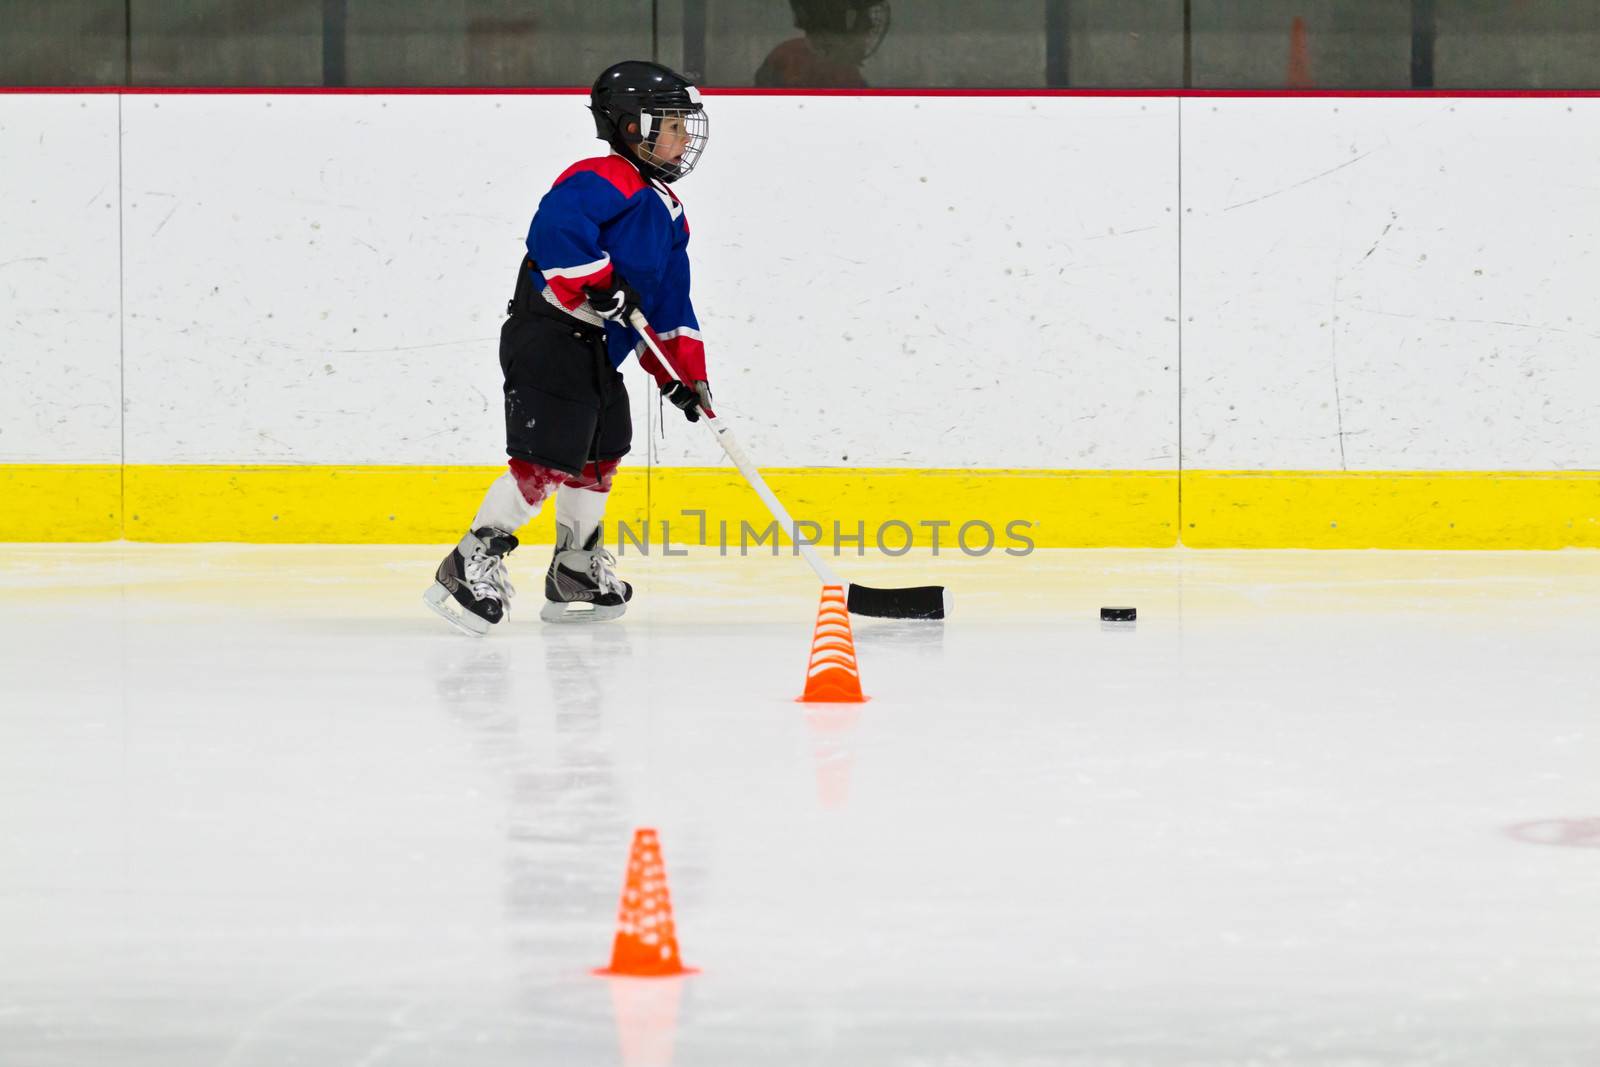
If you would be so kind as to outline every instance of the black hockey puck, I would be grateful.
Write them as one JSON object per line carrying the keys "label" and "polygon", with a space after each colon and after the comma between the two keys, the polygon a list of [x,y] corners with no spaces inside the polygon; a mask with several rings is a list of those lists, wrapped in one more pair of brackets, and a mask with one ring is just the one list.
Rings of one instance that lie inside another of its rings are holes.
{"label": "black hockey puck", "polygon": [[1115,622],[1129,622],[1136,621],[1137,615],[1136,609],[1132,607],[1101,607],[1100,612],[1100,621]]}

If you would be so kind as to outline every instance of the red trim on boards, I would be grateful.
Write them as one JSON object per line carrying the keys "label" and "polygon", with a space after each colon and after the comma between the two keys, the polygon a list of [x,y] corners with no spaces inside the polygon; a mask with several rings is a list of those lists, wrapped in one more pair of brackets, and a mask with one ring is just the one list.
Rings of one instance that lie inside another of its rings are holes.
{"label": "red trim on boards", "polygon": [[[807,89],[738,87],[702,89],[706,96],[875,97],[975,97],[1194,98],[1420,99],[1539,98],[1600,98],[1600,89],[1469,89],[1447,90],[1299,89],[1143,89],[1136,88],[1030,89],[943,89],[937,88]],[[341,87],[307,86],[250,87],[62,86],[0,86],[0,94],[110,95],[209,95],[364,96],[368,95],[431,96],[505,96],[588,95],[586,87]]]}
{"label": "red trim on boards", "polygon": [[832,89],[741,88],[704,88],[703,95],[776,96],[988,97],[1185,98],[1416,98],[1600,98],[1600,89],[1566,90],[1484,90],[1260,89],[1143,89],[1139,88],[1023,89]]}
{"label": "red trim on boards", "polygon": [[0,86],[0,94],[165,95],[288,95],[292,96],[313,95],[341,96],[383,95],[452,96],[531,95],[588,95],[588,87],[532,87],[510,88],[448,87],[393,87],[253,86],[245,87],[209,86],[182,87],[154,86],[26,87]]}

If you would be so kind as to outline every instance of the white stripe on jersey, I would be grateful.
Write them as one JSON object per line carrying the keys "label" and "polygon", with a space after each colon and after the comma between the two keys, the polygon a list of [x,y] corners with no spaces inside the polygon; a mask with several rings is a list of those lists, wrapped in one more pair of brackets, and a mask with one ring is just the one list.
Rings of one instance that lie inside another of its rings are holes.
{"label": "white stripe on jersey", "polygon": [[571,279],[587,277],[600,271],[611,263],[608,253],[597,261],[576,266],[546,269],[541,268],[542,273],[546,279],[562,278]]}

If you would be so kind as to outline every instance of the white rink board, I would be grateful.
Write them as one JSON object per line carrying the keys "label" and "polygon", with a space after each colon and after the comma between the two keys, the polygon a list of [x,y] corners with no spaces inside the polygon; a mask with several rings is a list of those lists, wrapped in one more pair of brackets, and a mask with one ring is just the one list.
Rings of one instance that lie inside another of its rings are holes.
{"label": "white rink board", "polygon": [[[1177,463],[1176,100],[1026,98],[713,98],[712,149],[685,189],[695,240],[697,302],[714,368],[738,361],[724,389],[758,457],[777,465],[1134,469],[1175,470]],[[667,455],[710,461],[715,447],[696,437],[697,452]]]}
{"label": "white rink board", "polygon": [[[126,460],[133,463],[493,464],[502,447],[496,335],[529,215],[563,166],[598,149],[577,96],[159,96],[123,97],[122,276],[118,277],[116,97],[0,96],[0,376],[0,462],[96,462],[119,459],[118,392],[126,376]],[[702,170],[682,185],[694,233],[695,288],[719,399],[767,465],[1174,469],[1178,455],[1178,106],[1173,98],[712,97],[713,141]],[[1184,465],[1202,469],[1592,469],[1600,466],[1600,422],[1589,415],[1600,386],[1600,313],[1590,291],[1600,259],[1600,100],[1192,99],[1182,101]],[[673,418],[656,461],[700,465],[722,461],[704,435]],[[636,403],[636,462],[644,461],[644,403]],[[633,369],[636,402],[653,395]]]}
{"label": "white rink board", "polygon": [[32,95],[0,97],[0,463],[117,463],[121,451],[117,185],[117,97],[111,96]]}
{"label": "white rink board", "polygon": [[1600,99],[1193,99],[1183,105],[1183,370],[1184,466],[1203,469],[1498,470],[1594,469],[1600,466],[1600,420],[1594,417],[1600,370]]}
{"label": "white rink board", "polygon": [[549,144],[542,159],[529,146],[559,108],[576,130],[584,114],[573,99],[518,97],[160,96],[126,99],[128,462],[494,463],[504,447],[496,341],[534,195],[519,179],[585,147],[579,136]]}
{"label": "white rink board", "polygon": [[[1176,464],[1176,101],[1132,100],[725,98],[710,100],[714,136],[703,165],[682,187],[693,231],[694,293],[707,341],[713,386],[765,464],[782,465],[1173,468]],[[503,454],[496,336],[536,201],[569,162],[603,149],[576,97],[161,97],[127,99],[127,223],[129,462],[484,463]],[[657,449],[660,462],[706,464],[721,458],[708,437],[678,422]],[[636,402],[637,442],[645,440],[643,405]]]}

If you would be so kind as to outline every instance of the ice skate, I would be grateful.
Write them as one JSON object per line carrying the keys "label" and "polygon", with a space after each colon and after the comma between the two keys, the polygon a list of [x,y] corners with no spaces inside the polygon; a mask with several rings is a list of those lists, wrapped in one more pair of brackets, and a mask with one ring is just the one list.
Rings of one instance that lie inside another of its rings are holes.
{"label": "ice skate", "polygon": [[574,528],[557,521],[557,543],[545,582],[546,603],[539,614],[545,622],[599,622],[621,617],[632,594],[632,586],[616,577],[611,568],[615,565],[615,557],[599,545],[601,531],[597,526],[582,546],[577,546]]}
{"label": "ice skate", "polygon": [[504,557],[519,544],[514,535],[486,525],[467,534],[439,565],[434,585],[425,592],[424,599],[428,606],[453,625],[472,636],[485,636],[490,628],[506,617],[510,600],[515,592],[504,565]]}

